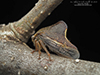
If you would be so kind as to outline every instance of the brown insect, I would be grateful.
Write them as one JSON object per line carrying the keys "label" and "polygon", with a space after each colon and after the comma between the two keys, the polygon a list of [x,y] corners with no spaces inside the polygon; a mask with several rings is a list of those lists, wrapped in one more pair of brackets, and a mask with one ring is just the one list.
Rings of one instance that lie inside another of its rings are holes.
{"label": "brown insect", "polygon": [[[72,44],[71,43],[66,37],[67,27],[66,23],[64,21],[60,21],[55,24],[41,29],[35,33],[32,37],[32,42],[34,43],[36,50],[35,51],[39,51],[39,59],[41,54],[41,49],[43,48],[46,52],[48,55],[50,60],[51,60],[49,51],[47,50],[46,46],[53,52],[57,53],[57,54],[65,57],[70,58],[76,59],[79,58],[80,55],[77,48]],[[33,54],[34,52],[34,51],[32,52]]]}

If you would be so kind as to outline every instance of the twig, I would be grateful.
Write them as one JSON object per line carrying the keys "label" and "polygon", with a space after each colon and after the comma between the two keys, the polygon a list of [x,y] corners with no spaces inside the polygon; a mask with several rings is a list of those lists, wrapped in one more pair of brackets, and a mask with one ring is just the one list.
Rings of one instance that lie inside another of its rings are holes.
{"label": "twig", "polygon": [[24,42],[27,42],[30,37],[35,31],[35,30],[45,18],[49,15],[50,15],[50,13],[63,1],[61,0],[39,0],[35,5],[30,12],[18,21],[14,23],[10,23],[10,25],[9,23],[10,27],[14,33],[16,37],[17,38]]}

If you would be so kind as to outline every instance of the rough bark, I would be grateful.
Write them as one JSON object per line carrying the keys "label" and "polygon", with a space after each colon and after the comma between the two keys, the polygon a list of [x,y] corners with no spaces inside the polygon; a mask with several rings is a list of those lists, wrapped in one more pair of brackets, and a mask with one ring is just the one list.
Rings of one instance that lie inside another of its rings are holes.
{"label": "rough bark", "polygon": [[100,63],[86,61],[82,60],[76,61],[75,60],[62,57],[56,55],[52,55],[51,53],[51,57],[53,61],[49,61],[49,59],[47,55],[48,54],[43,53],[41,54],[41,58],[42,59],[38,60],[38,52],[36,52],[32,54],[31,53],[32,49],[31,49],[27,46],[24,44],[17,42],[13,42],[9,41],[9,42],[5,40],[0,40],[0,75],[100,75]]}

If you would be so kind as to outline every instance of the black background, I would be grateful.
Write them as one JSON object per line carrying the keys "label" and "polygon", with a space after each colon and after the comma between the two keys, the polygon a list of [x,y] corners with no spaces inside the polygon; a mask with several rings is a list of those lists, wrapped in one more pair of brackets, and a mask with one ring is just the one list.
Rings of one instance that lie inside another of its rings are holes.
{"label": "black background", "polygon": [[[100,62],[100,43],[99,45],[100,41],[100,22],[99,5],[98,7],[99,2],[97,3],[93,3],[93,5],[91,6],[74,6],[74,4],[69,1],[71,0],[65,0],[50,14],[52,15],[48,16],[36,30],[40,29],[40,28],[48,26],[53,24],[61,20],[65,21],[66,22],[68,26],[68,30],[67,35],[68,39],[79,49],[80,55],[80,59],[87,60],[91,61]],[[38,0],[0,0],[0,24],[4,24],[2,23],[8,24],[9,22],[13,22],[18,20],[26,14],[27,14],[29,10],[33,9],[32,8]],[[32,47],[32,43],[30,39],[27,44],[31,47]]]}

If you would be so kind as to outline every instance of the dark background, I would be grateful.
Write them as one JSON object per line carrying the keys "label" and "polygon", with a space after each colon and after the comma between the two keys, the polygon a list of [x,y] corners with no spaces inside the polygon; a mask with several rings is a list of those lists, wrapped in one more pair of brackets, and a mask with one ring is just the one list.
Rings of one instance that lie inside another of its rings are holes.
{"label": "dark background", "polygon": [[[60,20],[62,20],[66,22],[68,26],[68,30],[67,35],[68,39],[78,48],[81,56],[80,55],[80,59],[87,60],[91,61],[100,62],[100,43],[99,45],[100,41],[100,22],[99,5],[98,7],[99,2],[97,3],[93,3],[93,5],[91,6],[74,6],[74,3],[69,2],[72,0],[64,0],[51,14],[49,17],[47,17],[37,29],[37,30],[43,27],[45,27],[53,24],[59,21]],[[0,0],[0,24],[4,24],[2,23],[8,24],[9,22],[13,22],[18,20],[22,17],[27,13],[28,13],[28,11],[32,9],[32,8],[38,0]],[[31,47],[32,47],[32,43],[30,39],[27,44]]]}

